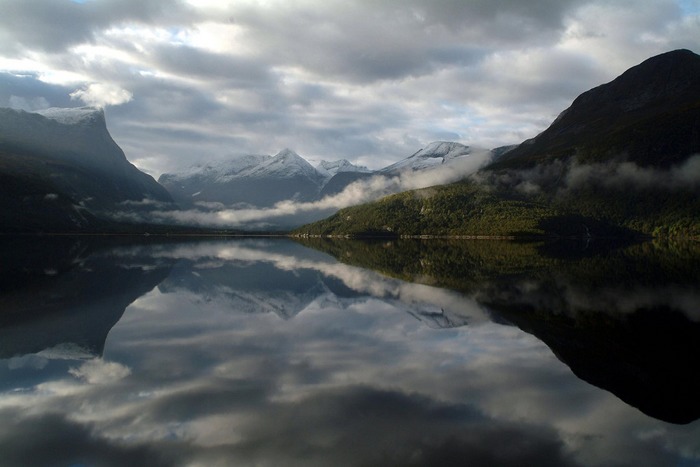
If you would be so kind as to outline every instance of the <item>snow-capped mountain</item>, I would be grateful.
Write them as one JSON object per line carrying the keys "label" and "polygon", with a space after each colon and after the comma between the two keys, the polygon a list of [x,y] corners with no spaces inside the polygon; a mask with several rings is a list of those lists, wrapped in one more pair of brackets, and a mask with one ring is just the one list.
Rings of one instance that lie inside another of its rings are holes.
{"label": "snow-capped mountain", "polygon": [[222,163],[204,166],[196,166],[183,172],[162,174],[159,181],[182,207],[197,205],[201,207],[210,206],[214,203],[227,206],[242,205],[257,207],[270,207],[280,201],[291,200],[303,202],[317,199],[325,178],[310,164],[292,150],[284,149],[274,156],[260,155],[252,155],[237,157]]}
{"label": "snow-capped mountain", "polygon": [[445,167],[469,157],[473,153],[473,148],[454,142],[434,142],[407,158],[380,170],[374,171],[344,159],[333,161],[322,160],[315,168],[291,149],[284,149],[274,156],[262,155],[235,156],[227,161],[195,166],[180,172],[163,174],[158,181],[166,187],[182,208],[219,209],[223,207],[244,207],[267,208],[281,201],[290,200],[300,202],[316,201],[340,193],[350,184],[377,176],[391,177],[402,173],[428,171],[438,167]]}
{"label": "snow-capped mountain", "polygon": [[328,180],[339,173],[372,173],[372,171],[366,167],[353,164],[345,159],[334,161],[327,161],[323,160],[316,166],[316,170],[323,174]]}
{"label": "snow-capped mountain", "polygon": [[407,158],[386,167],[377,172],[386,175],[393,175],[408,171],[417,171],[428,170],[439,166],[448,164],[469,156],[472,154],[472,148],[455,142],[450,142],[438,141],[430,144]]}
{"label": "snow-capped mountain", "polygon": [[258,166],[266,160],[272,157],[268,155],[241,155],[228,160],[215,163],[204,164],[197,164],[183,171],[170,174],[164,174],[161,179],[170,183],[186,182],[189,179],[199,179],[211,182],[224,183],[236,178],[240,173],[248,169]]}
{"label": "snow-capped mountain", "polygon": [[83,107],[68,109],[51,108],[36,113],[0,107],[0,151],[2,155],[0,196],[0,230],[7,231],[46,229],[73,230],[79,228],[88,228],[95,218],[108,217],[110,212],[121,209],[122,203],[172,203],[172,199],[165,189],[130,163],[107,129],[104,113],[101,109]]}
{"label": "snow-capped mountain", "polygon": [[289,149],[284,149],[275,156],[264,160],[258,165],[244,171],[242,175],[253,178],[269,178],[269,177],[290,179],[297,177],[306,177],[312,180],[319,179],[319,174],[313,166],[295,152]]}
{"label": "snow-capped mountain", "polygon": [[393,177],[401,174],[422,172],[426,173],[439,168],[449,167],[454,163],[456,169],[459,162],[464,161],[474,153],[474,149],[456,142],[437,141],[432,143],[408,157],[402,160],[376,171],[366,171],[344,172],[338,171],[326,184],[322,190],[322,197],[338,194],[351,184],[363,179],[367,179],[373,176]]}

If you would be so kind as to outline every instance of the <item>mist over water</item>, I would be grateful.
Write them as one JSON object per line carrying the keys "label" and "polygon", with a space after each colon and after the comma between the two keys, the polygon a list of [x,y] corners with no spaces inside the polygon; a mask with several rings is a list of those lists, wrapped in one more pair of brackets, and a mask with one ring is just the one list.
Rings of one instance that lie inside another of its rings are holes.
{"label": "mist over water", "polygon": [[[567,465],[693,465],[700,460],[699,403],[681,391],[663,399],[637,391],[595,369],[623,361],[652,384],[661,376],[673,387],[693,387],[697,357],[661,351],[661,344],[681,351],[697,347],[699,330],[696,250],[659,248],[647,245],[587,253],[590,247],[572,243],[570,256],[538,244],[406,242],[316,242],[313,249],[288,240],[241,239],[237,240],[100,244],[84,239],[36,244],[26,240],[5,245],[1,293],[0,354],[0,465]],[[623,360],[639,339],[658,356]],[[603,345],[607,338],[619,346],[614,356]],[[580,355],[594,355],[592,370]],[[655,373],[657,362],[669,372]]]}

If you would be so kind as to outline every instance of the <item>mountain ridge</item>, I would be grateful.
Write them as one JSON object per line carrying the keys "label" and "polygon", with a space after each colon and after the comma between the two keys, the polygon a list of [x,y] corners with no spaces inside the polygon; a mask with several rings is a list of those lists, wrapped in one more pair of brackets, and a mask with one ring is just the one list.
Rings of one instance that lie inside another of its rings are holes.
{"label": "mountain ridge", "polygon": [[[550,162],[554,159],[566,159],[576,156],[579,161],[590,162],[607,160],[612,152],[642,166],[669,167],[683,161],[688,154],[700,151],[700,71],[700,57],[687,49],[680,49],[652,57],[629,69],[613,80],[595,87],[581,94],[557,118],[547,129],[502,156],[490,168],[497,169],[532,167],[535,163]],[[658,130],[659,123],[675,134],[673,138],[665,138]]]}
{"label": "mountain ridge", "polygon": [[[436,141],[402,160],[378,170],[372,170],[354,164],[344,159],[333,161],[322,160],[315,168],[305,159],[291,149],[284,149],[274,156],[259,156],[253,155],[237,156],[215,164],[197,165],[180,172],[162,174],[158,180],[183,207],[205,207],[213,203],[217,206],[249,206],[261,208],[272,207],[275,203],[288,200],[305,202],[316,201],[339,193],[352,183],[375,176],[391,177],[428,170],[448,165],[472,155],[472,148],[455,142]],[[261,193],[261,184],[268,184]]]}

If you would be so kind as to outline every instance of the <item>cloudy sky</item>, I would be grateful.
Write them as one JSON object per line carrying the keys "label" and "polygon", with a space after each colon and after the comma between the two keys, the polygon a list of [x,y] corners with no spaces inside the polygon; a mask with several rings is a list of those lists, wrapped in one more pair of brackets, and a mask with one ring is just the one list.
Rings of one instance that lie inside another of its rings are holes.
{"label": "cloudy sky", "polygon": [[311,161],[345,159],[377,169],[407,156],[434,140],[450,140],[487,148],[519,142],[542,131],[579,93],[609,80],[648,57],[680,47],[700,52],[700,0],[296,0],[179,0],[0,0],[0,106],[34,110],[47,107],[105,106],[109,130],[132,162],[153,175],[241,153],[273,154],[288,146]]}

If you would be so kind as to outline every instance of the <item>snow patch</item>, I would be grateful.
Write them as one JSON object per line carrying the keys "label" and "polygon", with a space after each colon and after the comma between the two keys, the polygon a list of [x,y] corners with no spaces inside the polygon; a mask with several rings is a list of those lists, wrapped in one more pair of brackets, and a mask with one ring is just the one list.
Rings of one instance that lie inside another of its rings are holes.
{"label": "snow patch", "polygon": [[94,107],[86,106],[87,107],[69,108],[56,108],[54,107],[42,110],[34,112],[59,123],[69,125],[73,125],[92,122],[98,119],[104,120],[104,113],[102,109]]}
{"label": "snow patch", "polygon": [[454,142],[437,141],[432,143],[405,159],[389,166],[379,171],[380,173],[389,174],[397,174],[408,171],[418,171],[435,168],[441,165],[451,163],[469,156],[473,153],[473,148]]}

